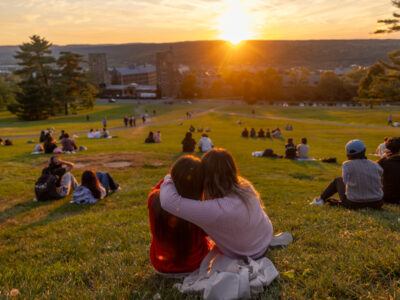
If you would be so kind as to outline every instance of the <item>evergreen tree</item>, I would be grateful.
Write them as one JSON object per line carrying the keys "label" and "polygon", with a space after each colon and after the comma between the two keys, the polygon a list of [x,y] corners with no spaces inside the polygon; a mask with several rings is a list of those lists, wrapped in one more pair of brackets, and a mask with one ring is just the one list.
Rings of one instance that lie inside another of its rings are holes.
{"label": "evergreen tree", "polygon": [[[374,32],[377,34],[388,33],[400,32],[400,14],[395,12],[396,13],[393,13],[391,18],[378,20],[378,23],[383,24],[385,28],[382,28]],[[392,3],[394,7],[400,9],[400,0],[392,0]]]}
{"label": "evergreen tree", "polygon": [[58,70],[57,71],[57,76],[54,83],[55,96],[56,104],[59,110],[62,110],[67,116],[71,110],[74,112],[81,108],[92,108],[94,104],[97,90],[94,86],[90,84],[88,78],[82,69],[81,65],[83,62],[83,58],[81,55],[69,52],[62,52],[57,61]]}
{"label": "evergreen tree", "polygon": [[18,83],[19,89],[16,95],[16,102],[12,104],[8,107],[11,112],[17,115],[20,119],[27,120],[40,120],[47,119],[50,115],[54,113],[54,109],[51,85],[53,77],[53,64],[55,60],[51,55],[50,47],[53,45],[43,38],[35,35],[30,38],[30,43],[25,43],[19,46],[19,50],[15,56],[21,69],[15,72],[20,78],[20,82]]}
{"label": "evergreen tree", "polygon": [[14,84],[10,82],[5,80],[4,78],[0,77],[0,110],[4,109],[7,105],[11,105],[15,100],[15,90],[13,85]]}

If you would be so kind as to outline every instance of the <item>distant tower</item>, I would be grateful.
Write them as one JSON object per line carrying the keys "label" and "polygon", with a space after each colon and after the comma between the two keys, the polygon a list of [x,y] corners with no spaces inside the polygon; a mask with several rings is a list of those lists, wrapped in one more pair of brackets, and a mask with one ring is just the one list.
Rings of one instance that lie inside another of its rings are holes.
{"label": "distant tower", "polygon": [[170,50],[162,52],[157,53],[156,56],[157,81],[158,86],[161,90],[161,97],[176,97],[178,90],[178,79],[177,72],[175,64],[174,55],[171,48]]}
{"label": "distant tower", "polygon": [[96,84],[98,87],[105,88],[110,82],[110,78],[108,68],[107,59],[107,55],[104,53],[91,53],[88,58],[89,66],[89,71],[91,79],[95,85]]}

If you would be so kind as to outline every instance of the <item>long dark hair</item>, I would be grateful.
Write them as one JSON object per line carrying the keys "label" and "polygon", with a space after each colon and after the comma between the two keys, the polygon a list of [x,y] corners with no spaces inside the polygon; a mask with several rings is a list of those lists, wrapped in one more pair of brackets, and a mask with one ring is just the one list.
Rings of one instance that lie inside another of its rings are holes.
{"label": "long dark hair", "polygon": [[101,195],[100,182],[97,177],[94,171],[88,170],[84,172],[83,172],[81,180],[81,185],[89,189],[91,192],[94,198],[99,199],[101,198]]}
{"label": "long dark hair", "polygon": [[232,194],[238,196],[248,208],[252,204],[248,201],[253,198],[257,198],[260,205],[262,206],[259,195],[250,182],[239,176],[237,167],[233,157],[226,149],[213,149],[204,155],[202,159],[202,166],[204,177],[204,198],[210,200],[225,197]]}
{"label": "long dark hair", "polygon": [[[189,238],[192,231],[196,226],[182,219],[176,217],[163,210],[160,203],[159,194],[157,194],[153,202],[152,206],[155,216],[155,235],[157,239],[162,242],[171,243],[175,245],[172,259],[175,263],[179,263],[183,261],[189,256],[191,248],[192,242]],[[183,197],[191,199],[201,200],[203,188],[203,176],[201,168],[201,163],[200,159],[193,156],[183,156],[175,162],[171,170],[171,176],[178,192]]]}

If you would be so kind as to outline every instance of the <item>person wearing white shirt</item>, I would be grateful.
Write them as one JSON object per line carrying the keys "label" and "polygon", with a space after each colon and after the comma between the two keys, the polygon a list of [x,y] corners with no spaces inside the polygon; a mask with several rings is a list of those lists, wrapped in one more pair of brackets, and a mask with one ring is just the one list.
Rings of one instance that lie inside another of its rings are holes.
{"label": "person wearing white shirt", "polygon": [[205,153],[213,149],[214,146],[211,140],[208,136],[207,134],[203,134],[199,142],[198,146],[200,151],[204,153]]}
{"label": "person wearing white shirt", "polygon": [[306,138],[302,138],[301,145],[300,143],[297,147],[297,155],[299,159],[308,159],[309,157],[309,145],[307,145],[307,140]]}
{"label": "person wearing white shirt", "polygon": [[384,142],[385,143],[380,144],[376,150],[376,155],[380,157],[381,158],[385,157],[386,155],[387,150],[386,143],[388,139],[389,138],[385,137]]}

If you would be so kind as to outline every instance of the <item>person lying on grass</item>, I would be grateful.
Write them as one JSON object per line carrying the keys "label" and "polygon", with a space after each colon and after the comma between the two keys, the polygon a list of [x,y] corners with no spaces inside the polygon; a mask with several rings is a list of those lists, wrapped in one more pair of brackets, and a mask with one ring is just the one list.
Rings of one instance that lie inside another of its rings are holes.
{"label": "person lying on grass", "polygon": [[186,197],[177,189],[175,182],[171,176],[166,176],[160,190],[160,197],[161,207],[168,212],[197,225],[204,230],[215,243],[218,249],[225,255],[232,258],[250,257],[254,259],[262,258],[270,245],[273,235],[273,229],[272,224],[265,212],[259,195],[250,182],[239,176],[235,161],[229,152],[223,149],[213,149],[202,157],[202,168],[204,176],[204,201],[196,201],[195,199]]}
{"label": "person lying on grass", "polygon": [[[367,159],[366,154],[366,147],[362,141],[358,140],[352,140],[346,144],[346,150],[348,161],[344,162],[342,168],[342,177],[339,177],[332,181],[325,191],[310,204],[315,205],[322,205],[327,202],[333,205],[339,205],[351,209],[366,208],[368,207],[378,209],[382,207],[383,203],[383,199],[382,180],[383,170],[378,164]],[[340,200],[333,200],[329,198],[338,193]]]}
{"label": "person lying on grass", "polygon": [[[186,273],[192,272],[199,268],[200,264],[211,248],[211,244],[203,230],[191,223],[175,216],[162,209],[160,202],[160,186],[162,181],[152,189],[148,197],[148,208],[151,233],[150,260],[156,271],[167,274]],[[186,197],[200,201],[203,193],[203,178],[200,159],[192,156],[184,156],[177,160],[171,170],[171,177],[179,193]]]}
{"label": "person lying on grass", "polygon": [[71,202],[77,204],[93,204],[109,195],[109,194],[118,190],[119,186],[114,180],[109,173],[99,172],[95,173],[94,171],[88,170],[82,174],[81,185],[76,188],[73,194],[73,198]]}
{"label": "person lying on grass", "polygon": [[388,203],[400,204],[400,140],[399,136],[394,138],[388,138],[386,141],[386,147],[387,151],[385,157],[378,161],[378,164],[382,167],[384,171],[383,176],[383,181],[384,201]]}

